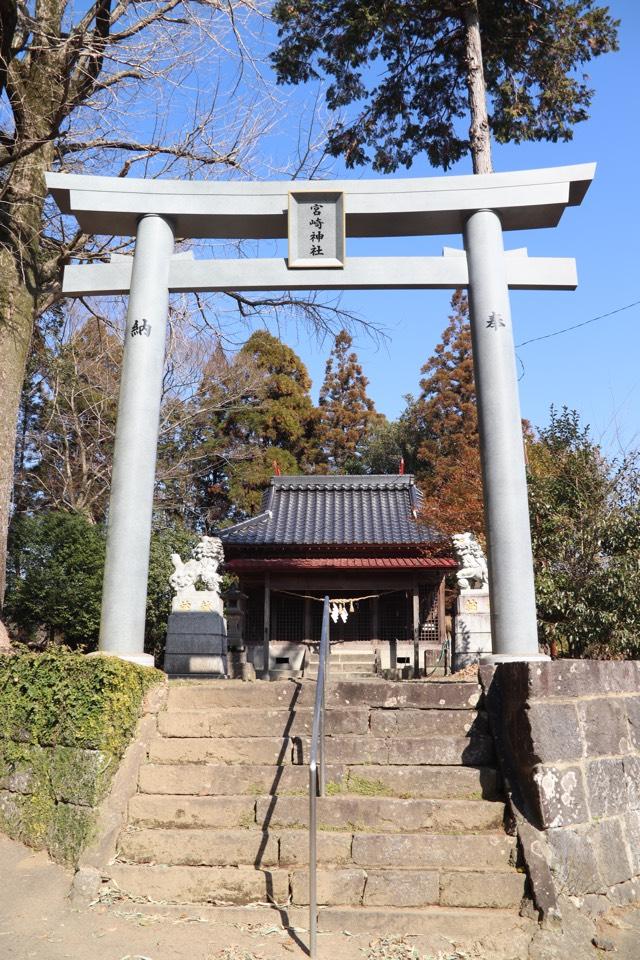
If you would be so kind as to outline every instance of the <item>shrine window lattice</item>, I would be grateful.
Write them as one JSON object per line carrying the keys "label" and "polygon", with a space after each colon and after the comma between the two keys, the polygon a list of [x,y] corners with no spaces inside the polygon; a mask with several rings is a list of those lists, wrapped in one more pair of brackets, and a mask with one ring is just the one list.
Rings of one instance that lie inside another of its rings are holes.
{"label": "shrine window lattice", "polygon": [[[271,596],[271,641],[299,643],[305,640],[317,641],[320,637],[322,616],[322,592],[310,594],[318,598],[310,601],[310,637],[305,637],[305,602],[303,598],[273,590]],[[377,639],[387,642],[407,642],[413,640],[412,611],[412,591],[402,590],[380,595],[378,599],[378,622]],[[346,622],[331,623],[331,638],[336,642],[371,641],[374,637],[374,599],[368,599],[354,603],[354,612],[349,614]],[[422,585],[419,590],[420,641],[435,644],[439,643],[438,603],[438,588],[434,585]],[[263,641],[264,611],[264,591],[259,588],[248,591],[246,626],[246,638],[248,642],[258,643]]]}

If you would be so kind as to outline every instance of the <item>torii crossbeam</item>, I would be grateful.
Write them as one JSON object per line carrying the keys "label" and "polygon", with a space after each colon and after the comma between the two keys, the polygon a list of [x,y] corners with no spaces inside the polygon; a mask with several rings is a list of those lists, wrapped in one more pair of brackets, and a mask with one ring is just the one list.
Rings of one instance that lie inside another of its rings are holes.
{"label": "torii crossbeam", "polygon": [[[114,255],[109,262],[66,266],[63,284],[63,296],[130,294],[113,465],[100,640],[100,649],[137,662],[151,662],[143,651],[149,548],[169,293],[187,291],[223,291],[469,288],[490,579],[493,660],[539,660],[531,544],[509,289],[575,289],[577,278],[574,259],[529,258],[523,249],[504,252],[503,231],[556,226],[566,207],[580,205],[595,173],[595,163],[498,174],[433,178],[251,183],[139,180],[49,173],[46,184],[62,212],[75,217],[84,233],[136,237],[134,257]],[[442,257],[347,257],[346,243],[350,237],[427,236],[462,233],[465,251],[445,249]],[[200,260],[174,252],[175,239],[289,239],[289,256],[285,259]]]}

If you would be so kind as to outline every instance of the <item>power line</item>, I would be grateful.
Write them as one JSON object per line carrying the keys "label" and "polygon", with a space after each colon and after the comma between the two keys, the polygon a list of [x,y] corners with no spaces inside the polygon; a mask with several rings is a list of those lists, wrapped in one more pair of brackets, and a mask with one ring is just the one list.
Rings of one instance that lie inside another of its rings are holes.
{"label": "power line", "polygon": [[579,328],[630,309],[636,306],[640,305],[640,299],[631,303],[611,311],[582,322],[561,329],[550,333],[526,340],[515,345],[518,348],[539,341],[548,339]]}

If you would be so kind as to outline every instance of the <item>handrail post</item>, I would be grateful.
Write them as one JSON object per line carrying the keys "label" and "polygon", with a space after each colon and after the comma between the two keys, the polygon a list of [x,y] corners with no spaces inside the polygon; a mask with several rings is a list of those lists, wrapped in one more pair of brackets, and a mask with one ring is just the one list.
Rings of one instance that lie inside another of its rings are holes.
{"label": "handrail post", "polygon": [[325,595],[324,602],[318,668],[309,761],[309,922],[310,942],[309,946],[311,960],[316,960],[317,956],[317,796],[325,796],[326,786],[326,775],[324,741],[326,696],[325,692],[327,660],[329,647],[329,597]]}
{"label": "handrail post", "polygon": [[316,802],[317,788],[317,771],[315,763],[310,763],[309,774],[310,805],[309,818],[309,920],[310,942],[310,960],[316,960],[317,954],[317,806]]}
{"label": "handrail post", "polygon": [[324,678],[323,678],[321,696],[322,697],[320,715],[318,750],[319,760],[318,783],[318,795],[324,798],[326,791],[326,779],[325,756],[324,742],[325,724],[325,701]]}

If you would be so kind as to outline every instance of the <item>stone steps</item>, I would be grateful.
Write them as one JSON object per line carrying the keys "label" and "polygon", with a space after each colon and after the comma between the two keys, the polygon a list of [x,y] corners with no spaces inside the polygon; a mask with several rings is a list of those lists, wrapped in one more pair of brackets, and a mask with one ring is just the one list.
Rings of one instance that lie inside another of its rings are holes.
{"label": "stone steps", "polygon": [[[331,646],[330,658],[330,662],[346,660],[367,661],[375,659],[375,653],[373,649],[367,647],[360,649],[346,647],[335,644]],[[319,658],[317,647],[310,647],[309,659],[317,662]]]}
{"label": "stone steps", "polygon": [[[326,772],[329,792],[373,796],[380,796],[473,799],[497,799],[500,794],[500,782],[495,770],[491,767],[439,766],[327,765]],[[181,794],[194,796],[221,795],[230,796],[272,794],[287,795],[306,794],[308,790],[308,771],[306,767],[293,765],[221,764],[193,763],[147,763],[141,767],[139,778],[140,793],[163,794]]]}
{"label": "stone steps", "polygon": [[[433,905],[467,907],[517,908],[524,894],[524,876],[516,872],[502,871],[462,870],[330,868],[320,866],[317,872],[318,904],[336,906],[360,905],[366,906],[421,907]],[[307,869],[255,868],[251,866],[176,866],[116,863],[113,868],[113,879],[121,892],[130,897],[173,903],[229,903],[246,904],[270,902],[303,906],[308,904],[309,880]]]}
{"label": "stone steps", "polygon": [[[474,833],[501,829],[505,805],[500,801],[470,800],[407,799],[340,795],[317,799],[319,831],[363,831],[376,828],[387,833],[410,832],[429,832]],[[139,793],[132,798],[129,805],[129,823],[135,827],[174,828],[242,828],[246,830],[262,828],[306,828],[308,821],[308,799],[304,797],[265,796],[256,798],[247,796],[231,797],[183,796]]]}
{"label": "stone steps", "polygon": [[[471,733],[468,737],[442,736],[428,738],[387,738],[370,735],[356,736],[332,736],[325,739],[326,763],[398,765],[480,765],[492,763],[494,759],[493,740],[486,735]],[[244,739],[203,737],[199,738],[156,738],[149,747],[149,759],[152,763],[183,764],[192,763],[257,764],[302,764],[307,762],[310,745],[309,738],[292,737],[286,738],[257,737]]]}
{"label": "stone steps", "polygon": [[[158,720],[159,734],[168,737],[261,737],[268,731],[273,736],[311,736],[313,712],[311,707],[293,710],[261,708],[257,709],[235,708],[185,710],[175,710],[160,714]],[[326,734],[363,735],[369,731],[369,709],[341,707],[326,710]]]}
{"label": "stone steps", "polygon": [[[339,907],[321,906],[318,910],[318,929],[320,933],[344,932],[372,937],[410,934],[421,938],[420,947],[431,955],[452,955],[452,950],[468,950],[473,957],[483,956],[518,958],[526,956],[531,938],[537,926],[533,921],[520,916],[512,909],[426,906],[421,908],[375,907]],[[250,924],[252,929],[282,927],[289,930],[304,944],[308,937],[308,908],[303,906],[278,906],[263,903],[249,905],[221,905],[199,904],[192,914],[201,923],[214,922],[240,928]],[[163,918],[168,922],[183,923],[191,913],[182,903],[145,903],[138,897],[134,914],[144,923],[144,917]]]}
{"label": "stone steps", "polygon": [[[328,674],[331,681],[346,679],[369,679],[375,676],[375,668],[376,660],[373,652],[368,653],[343,651],[337,652],[333,651],[328,662]],[[305,679],[316,679],[319,666],[319,658],[313,651],[308,657],[305,668]]]}
{"label": "stone steps", "polygon": [[[225,680],[215,683],[197,680],[171,682],[167,707],[169,711],[180,710],[223,709],[243,707],[253,709],[268,708],[313,707],[315,696],[315,682],[289,680],[268,682],[258,681],[249,683],[238,680]],[[382,707],[392,709],[415,707],[422,709],[476,709],[480,696],[480,687],[477,683],[459,682],[384,681],[372,678],[367,680],[330,682],[327,692],[327,704],[331,706],[352,706],[357,702],[369,708]]]}
{"label": "stone steps", "polygon": [[[352,680],[365,680],[374,675],[373,664],[370,670],[365,667],[338,666],[334,668],[332,665],[331,676],[332,679],[345,678]],[[310,680],[317,680],[318,673],[315,668],[311,667],[305,670],[305,679]]]}
{"label": "stone steps", "polygon": [[[313,714],[311,707],[292,710],[261,708],[257,709],[235,708],[217,709],[177,710],[159,714],[159,733],[165,737],[203,737],[207,738],[236,737],[263,737],[266,731],[274,737],[310,736]],[[464,721],[459,714],[466,713],[466,725],[475,729],[483,724],[482,718],[469,717],[469,711],[420,709],[396,710],[341,706],[327,708],[325,728],[326,736],[382,736],[428,737],[438,735],[436,731],[455,727]]]}
{"label": "stone steps", "polygon": [[[446,922],[467,922],[467,910],[502,911],[506,924],[512,923],[524,893],[524,875],[517,871],[515,842],[503,830],[504,806],[486,714],[478,710],[479,688],[473,683],[336,679],[335,674],[327,689],[326,733],[327,795],[317,800],[320,930],[343,921],[342,928],[374,931],[379,921],[384,933],[436,929]],[[304,910],[309,898],[308,761],[315,683],[280,679],[269,683],[232,681],[171,683],[167,708],[158,714],[158,727],[139,772],[138,792],[129,802],[127,827],[121,833],[112,879],[124,895],[140,900],[172,904],[280,904],[284,910]]]}
{"label": "stone steps", "polygon": [[[328,662],[329,670],[332,671],[336,668],[343,667],[369,667],[373,668],[375,664],[375,657],[373,654],[369,655],[348,654],[338,655],[332,654]],[[317,668],[319,665],[319,658],[312,654],[308,659],[308,666]]]}
{"label": "stone steps", "polygon": [[[328,661],[330,671],[334,666],[351,665],[372,666],[375,662],[375,657],[373,653],[369,654],[355,653],[337,653],[333,651]],[[307,665],[317,666],[319,663],[318,655],[312,652],[307,659]]]}
{"label": "stone steps", "polygon": [[476,943],[486,938],[494,941],[498,936],[507,937],[513,948],[513,956],[525,956],[530,936],[528,929],[532,923],[520,917],[515,910],[431,907],[392,909],[369,907],[324,907],[318,909],[318,932],[326,933],[347,931],[351,934],[386,937],[392,934],[437,937],[443,938],[442,946],[449,954],[451,941]]}
{"label": "stone steps", "polygon": [[[259,867],[308,865],[309,845],[307,832],[303,830],[273,830],[149,829],[127,830],[122,836],[119,845],[118,859],[142,864],[149,863],[195,866],[226,866],[251,865]],[[432,834],[367,834],[347,832],[325,832],[319,837],[318,856],[320,862],[333,866],[418,868],[423,869],[445,869],[468,855],[476,869],[500,870],[511,866],[514,855],[514,840],[494,831],[478,835]]]}
{"label": "stone steps", "polygon": [[295,738],[281,737],[262,737],[242,738],[238,737],[218,738],[211,737],[193,738],[165,738],[159,737],[152,741],[149,748],[149,760],[153,763],[177,763],[272,764],[288,764],[296,762],[297,751],[295,746],[298,742]]}

